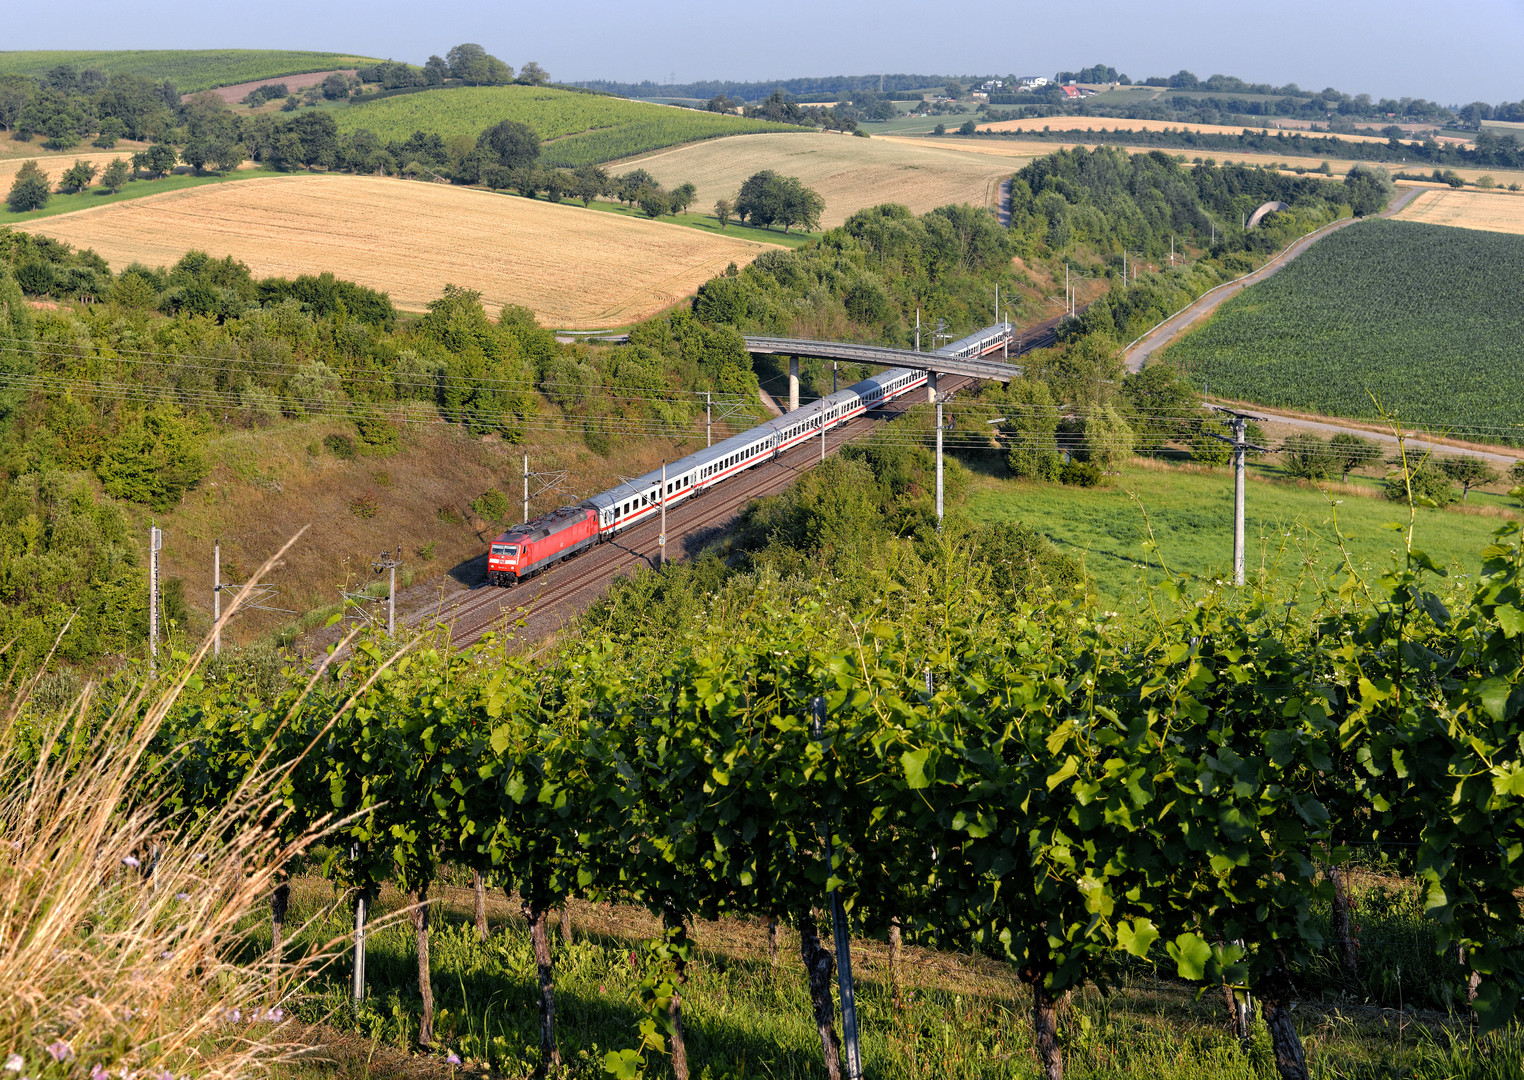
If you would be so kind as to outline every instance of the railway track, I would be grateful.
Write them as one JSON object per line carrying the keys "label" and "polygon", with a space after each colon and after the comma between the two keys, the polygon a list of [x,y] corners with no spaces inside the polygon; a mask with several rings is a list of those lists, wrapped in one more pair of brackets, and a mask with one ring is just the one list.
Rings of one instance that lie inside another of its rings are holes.
{"label": "railway track", "polygon": [[[554,632],[591,604],[613,579],[640,566],[656,567],[659,550],[660,523],[655,520],[633,527],[563,563],[557,563],[530,580],[507,590],[481,583],[455,601],[413,613],[403,620],[408,625],[446,625],[455,648],[469,645],[488,633],[522,621],[522,636],[533,641]],[[667,514],[667,559],[674,562],[695,553],[732,525],[750,500],[782,491],[822,459],[819,439],[811,439],[772,460],[670,508]],[[829,455],[924,400],[918,392],[848,421],[827,433],[825,453]],[[1053,345],[1058,318],[1027,328],[1020,353]],[[939,391],[947,398],[978,381],[967,376],[942,376]]]}

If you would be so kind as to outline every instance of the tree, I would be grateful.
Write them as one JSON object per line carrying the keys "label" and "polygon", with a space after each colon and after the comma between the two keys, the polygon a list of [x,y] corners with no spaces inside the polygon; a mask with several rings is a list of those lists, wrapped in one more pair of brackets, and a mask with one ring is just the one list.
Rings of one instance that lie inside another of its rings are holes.
{"label": "tree", "polygon": [[338,100],[347,99],[350,94],[350,86],[348,78],[343,74],[335,72],[324,79],[321,85],[321,91],[324,98],[328,100]]}
{"label": "tree", "polygon": [[1280,451],[1286,471],[1293,476],[1314,481],[1327,479],[1336,463],[1334,455],[1328,443],[1318,436],[1310,433],[1297,433],[1284,440]]}
{"label": "tree", "polygon": [[1049,482],[1057,478],[1064,464],[1057,450],[1056,434],[1059,421],[1059,412],[1046,383],[1038,380],[1016,379],[1008,383],[1002,407],[1008,416],[1000,426],[1007,450],[1006,463],[1013,476]]}
{"label": "tree", "polygon": [[1080,439],[1079,456],[1107,472],[1115,472],[1123,461],[1131,455],[1134,444],[1134,436],[1131,428],[1110,405],[1098,405],[1082,410],[1079,429]]}
{"label": "tree", "polygon": [[958,129],[958,133],[965,136],[974,135],[977,131],[977,123],[971,119],[963,122]]}
{"label": "tree", "polygon": [[80,160],[76,160],[74,164],[64,172],[60,180],[60,186],[66,191],[80,192],[88,188],[93,181],[98,168],[92,163]]}
{"label": "tree", "polygon": [[20,167],[9,192],[7,202],[13,212],[21,213],[42,208],[48,202],[51,193],[49,179],[34,160],[29,160]]}
{"label": "tree", "polygon": [[93,141],[93,145],[99,148],[106,149],[114,148],[118,140],[126,135],[126,127],[122,120],[115,116],[108,116],[101,120],[96,138]]}
{"label": "tree", "polygon": [[1329,444],[1332,461],[1341,471],[1341,481],[1347,482],[1349,473],[1373,461],[1379,460],[1380,453],[1378,444],[1372,440],[1349,433],[1340,433],[1333,436]]}
{"label": "tree", "polygon": [[504,120],[483,132],[479,139],[477,145],[495,156],[499,164],[506,168],[515,169],[531,165],[538,159],[540,152],[540,140],[535,131],[527,125],[518,121]]}
{"label": "tree", "polygon": [[521,67],[516,81],[521,84],[532,86],[540,86],[550,82],[550,76],[537,62],[529,61]]}
{"label": "tree", "polygon": [[1383,494],[1387,499],[1396,502],[1408,502],[1410,490],[1413,501],[1421,505],[1445,506],[1456,501],[1456,495],[1449,479],[1432,461],[1421,459],[1416,461],[1409,458],[1405,465],[1400,457],[1390,462],[1396,471],[1389,475],[1384,483]]}
{"label": "tree", "polygon": [[207,474],[209,467],[197,443],[190,423],[170,405],[156,405],[146,415],[130,420],[102,455],[95,469],[106,492],[114,497],[145,504],[162,511],[178,503],[185,492]]}
{"label": "tree", "polygon": [[1514,463],[1509,469],[1507,475],[1509,481],[1514,484],[1524,486],[1524,459]]}
{"label": "tree", "polygon": [[1440,458],[1436,463],[1439,471],[1451,481],[1460,484],[1462,488],[1461,499],[1464,503],[1472,486],[1480,487],[1497,481],[1502,474],[1483,458],[1472,455],[1459,455]]}
{"label": "tree", "polygon": [[638,201],[641,209],[648,217],[654,219],[664,214],[672,212],[673,202],[671,195],[658,186],[649,186],[642,190]]}
{"label": "tree", "polygon": [[110,192],[114,194],[127,184],[130,179],[130,167],[125,159],[119,157],[113,159],[106,167],[101,176],[102,185]]}
{"label": "tree", "polygon": [[722,230],[726,229],[734,208],[730,200],[725,198],[720,198],[714,205],[714,212],[717,219]]}
{"label": "tree", "polygon": [[150,178],[159,178],[172,171],[178,160],[178,155],[174,147],[166,143],[161,143],[150,147],[146,152],[145,162],[146,170]]}
{"label": "tree", "polygon": [[242,144],[230,139],[220,139],[213,142],[210,149],[210,160],[220,172],[230,172],[239,168],[248,156],[247,148]]}
{"label": "tree", "polygon": [[589,206],[593,200],[609,191],[609,177],[607,171],[596,165],[587,164],[578,167],[573,173],[572,194],[583,202],[584,206]]}
{"label": "tree", "polygon": [[1395,189],[1387,170],[1378,166],[1356,164],[1349,171],[1344,182],[1351,208],[1356,217],[1363,217],[1375,213],[1385,206]]}
{"label": "tree", "polygon": [[431,86],[441,86],[450,73],[449,67],[445,60],[436,55],[431,55],[426,62],[423,69],[423,76],[425,84]]}
{"label": "tree", "polygon": [[514,81],[513,69],[494,56],[488,54],[482,46],[472,43],[463,43],[450,49],[445,57],[450,73],[469,85],[503,85]]}

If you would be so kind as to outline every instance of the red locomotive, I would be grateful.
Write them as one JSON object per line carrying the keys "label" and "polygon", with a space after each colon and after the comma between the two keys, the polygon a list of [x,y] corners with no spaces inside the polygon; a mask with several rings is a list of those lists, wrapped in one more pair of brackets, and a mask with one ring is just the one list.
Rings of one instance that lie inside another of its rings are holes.
{"label": "red locomotive", "polygon": [[504,532],[491,543],[488,556],[488,583],[495,586],[511,586],[532,576],[556,561],[567,559],[600,541],[597,512],[588,506],[580,505],[562,508]]}

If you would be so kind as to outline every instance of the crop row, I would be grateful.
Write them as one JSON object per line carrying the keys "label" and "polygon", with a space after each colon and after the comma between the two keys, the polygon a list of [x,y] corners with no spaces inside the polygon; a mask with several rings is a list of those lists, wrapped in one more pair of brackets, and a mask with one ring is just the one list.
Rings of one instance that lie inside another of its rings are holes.
{"label": "crop row", "polygon": [[1384,410],[1408,424],[1467,433],[1476,438],[1524,443],[1524,338],[1518,313],[1518,282],[1524,278],[1524,237],[1408,222],[1364,221],[1324,238],[1281,271],[1226,302],[1211,321],[1169,349],[1166,358],[1224,397],[1356,418],[1375,418]]}
{"label": "crop row", "polygon": [[369,129],[384,143],[404,140],[419,130],[448,138],[459,135],[474,136],[505,119],[525,123],[545,142],[545,164],[564,166],[607,160],[656,148],[719,135],[758,131],[791,130],[785,125],[552,88],[517,86],[467,87],[404,94],[338,109],[334,114],[341,135]]}
{"label": "crop row", "polygon": [[0,52],[0,75],[13,74],[40,76],[57,65],[68,65],[80,70],[97,69],[109,74],[135,74],[155,81],[168,80],[182,93],[293,74],[350,67],[376,62],[372,59],[345,54],[289,50],[210,49],[206,50],[57,50]]}

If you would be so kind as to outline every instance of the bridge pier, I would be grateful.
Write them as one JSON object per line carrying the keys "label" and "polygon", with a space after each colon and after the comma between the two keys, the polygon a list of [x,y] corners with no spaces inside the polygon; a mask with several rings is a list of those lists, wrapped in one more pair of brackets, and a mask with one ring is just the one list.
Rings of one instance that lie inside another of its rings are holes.
{"label": "bridge pier", "polygon": [[799,358],[795,356],[789,358],[789,412],[799,409]]}
{"label": "bridge pier", "polygon": [[928,371],[926,386],[927,390],[927,403],[934,404],[938,401],[937,392],[937,371]]}

